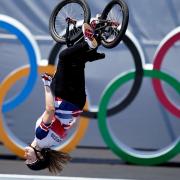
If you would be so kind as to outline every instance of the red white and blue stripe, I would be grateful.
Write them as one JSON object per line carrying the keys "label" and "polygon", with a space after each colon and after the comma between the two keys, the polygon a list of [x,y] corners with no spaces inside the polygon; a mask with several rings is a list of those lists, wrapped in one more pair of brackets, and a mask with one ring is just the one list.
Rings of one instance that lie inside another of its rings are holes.
{"label": "red white and blue stripe", "polygon": [[56,97],[55,100],[55,118],[59,120],[64,127],[66,129],[70,128],[72,124],[74,124],[77,118],[82,112],[82,110],[81,110],[73,104],[71,103]]}
{"label": "red white and blue stripe", "polygon": [[35,137],[36,141],[41,148],[46,147],[50,147],[58,145],[66,136],[67,134],[67,130],[70,129],[82,112],[82,110],[81,110],[71,103],[66,101],[59,98],[55,98],[54,102],[55,104],[55,114],[51,124],[47,125],[43,123],[42,118],[43,120],[43,114],[37,121],[36,126]]}

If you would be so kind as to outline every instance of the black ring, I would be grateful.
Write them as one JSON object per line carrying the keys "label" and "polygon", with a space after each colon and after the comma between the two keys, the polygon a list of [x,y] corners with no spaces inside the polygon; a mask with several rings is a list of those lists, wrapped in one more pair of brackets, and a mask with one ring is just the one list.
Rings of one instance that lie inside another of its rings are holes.
{"label": "black ring", "polygon": [[[129,105],[131,104],[131,103],[137,95],[141,86],[143,78],[143,68],[141,58],[141,56],[138,50],[138,49],[132,40],[126,35],[125,35],[122,41],[123,41],[130,51],[133,57],[134,62],[136,71],[136,76],[133,84],[131,89],[128,94],[123,101],[122,101],[117,105],[109,109],[108,108],[107,115],[110,116],[111,116],[123,110]],[[48,64],[53,65],[57,64],[56,63],[56,59],[60,52],[60,51],[64,45],[59,43],[56,43],[52,49],[50,55],[48,59]],[[83,116],[91,118],[97,118],[97,112],[85,111],[82,113],[82,117]]]}

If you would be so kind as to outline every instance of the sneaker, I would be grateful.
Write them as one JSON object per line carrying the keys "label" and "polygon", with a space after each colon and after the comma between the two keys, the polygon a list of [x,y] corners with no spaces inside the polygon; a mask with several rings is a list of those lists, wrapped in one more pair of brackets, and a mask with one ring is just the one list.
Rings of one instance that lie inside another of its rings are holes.
{"label": "sneaker", "polygon": [[50,85],[52,81],[52,76],[47,73],[42,74],[41,76],[44,86],[46,86],[50,87]]}
{"label": "sneaker", "polygon": [[94,36],[94,34],[93,30],[89,24],[85,23],[82,25],[82,29],[85,40],[88,44],[91,49],[93,49],[97,48],[98,44]]}

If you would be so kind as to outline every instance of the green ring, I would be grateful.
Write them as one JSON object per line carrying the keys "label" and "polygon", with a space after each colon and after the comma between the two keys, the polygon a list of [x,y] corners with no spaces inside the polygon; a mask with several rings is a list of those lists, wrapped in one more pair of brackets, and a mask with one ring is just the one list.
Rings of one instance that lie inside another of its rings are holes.
{"label": "green ring", "polygon": [[[119,88],[125,83],[135,78],[135,72],[127,72],[127,74],[119,76],[108,85],[103,94],[100,102],[98,116],[98,125],[102,136],[105,142],[110,149],[118,156],[124,160],[128,162],[137,164],[146,165],[151,165],[160,164],[166,162],[170,159],[172,158],[180,152],[180,138],[179,138],[169,146],[166,148],[151,154],[143,154],[138,153],[129,147],[125,145],[120,145],[120,143],[115,140],[116,138],[113,139],[113,135],[112,137],[110,130],[108,128],[108,124],[106,120],[107,114],[107,108],[110,100],[115,91]],[[155,70],[144,70],[144,76],[147,77],[156,78],[160,79],[164,81],[173,87],[176,91],[176,92],[180,94],[180,84],[176,79],[165,73]]]}

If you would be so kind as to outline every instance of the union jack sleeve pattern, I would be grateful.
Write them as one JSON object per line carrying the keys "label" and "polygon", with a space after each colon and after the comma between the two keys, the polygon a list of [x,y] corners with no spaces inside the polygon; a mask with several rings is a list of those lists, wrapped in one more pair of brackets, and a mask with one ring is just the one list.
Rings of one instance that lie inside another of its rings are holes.
{"label": "union jack sleeve pattern", "polygon": [[43,148],[44,147],[50,147],[55,146],[60,144],[63,139],[67,136],[67,130],[69,130],[76,121],[82,112],[82,110],[81,110],[72,104],[59,98],[55,98],[55,112],[54,117],[51,124],[49,125],[44,124],[42,120],[43,119],[43,115],[37,120],[35,132],[35,138],[38,145]]}
{"label": "union jack sleeve pattern", "polygon": [[48,126],[43,123],[43,122],[42,120],[40,124],[36,129],[35,134],[37,138],[41,140],[41,139],[45,138],[48,134],[49,132],[49,128],[50,128],[52,124]]}

